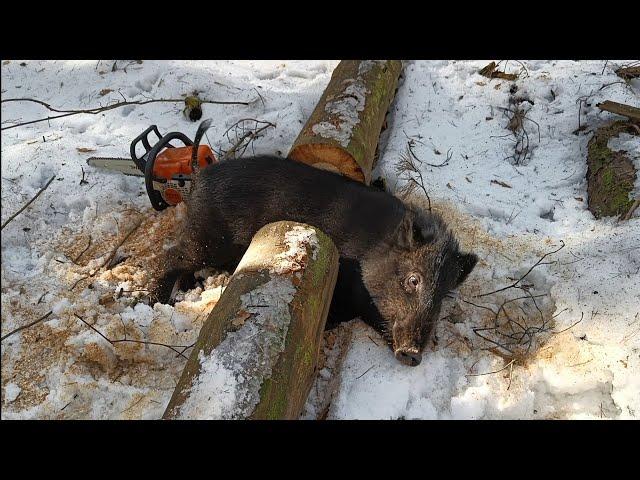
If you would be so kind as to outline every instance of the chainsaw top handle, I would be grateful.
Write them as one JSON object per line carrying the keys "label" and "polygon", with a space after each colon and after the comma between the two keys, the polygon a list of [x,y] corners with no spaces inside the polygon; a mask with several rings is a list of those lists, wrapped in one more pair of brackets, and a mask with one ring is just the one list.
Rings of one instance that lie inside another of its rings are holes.
{"label": "chainsaw top handle", "polygon": [[[153,131],[159,140],[156,141],[162,140],[162,136],[159,131],[156,125],[151,125],[137,137],[133,140],[130,146],[130,154],[133,161],[138,168],[143,172],[145,171],[145,162],[149,152],[152,148],[149,142],[149,134]],[[142,141],[145,151],[141,159],[136,155],[136,147]]]}
{"label": "chainsaw top handle", "polygon": [[166,148],[175,148],[169,142],[175,139],[182,141],[186,147],[194,144],[187,136],[180,132],[171,132],[162,137],[158,132],[157,128],[154,124],[133,142],[131,147],[132,153],[132,158],[135,162],[137,157],[134,157],[135,153],[135,143],[141,140],[146,149],[149,144],[146,136],[153,130],[157,134],[160,139],[154,146],[149,149],[142,159],[138,159],[136,163],[140,162],[139,168],[145,173],[145,184],[147,192],[153,208],[159,211],[168,207],[169,205],[163,198],[160,192],[153,189],[153,171],[156,158],[162,149]]}

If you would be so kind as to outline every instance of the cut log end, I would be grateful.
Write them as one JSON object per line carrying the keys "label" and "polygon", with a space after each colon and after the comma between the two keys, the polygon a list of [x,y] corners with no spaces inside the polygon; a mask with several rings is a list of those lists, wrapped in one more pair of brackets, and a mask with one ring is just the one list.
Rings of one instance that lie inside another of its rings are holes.
{"label": "cut log end", "polygon": [[402,66],[401,61],[387,60],[343,60],[336,67],[329,83],[311,115],[292,146],[288,157],[294,160],[338,173],[369,185],[380,133],[390,105],[395,95]]}
{"label": "cut log end", "polygon": [[334,145],[317,143],[315,144],[304,144],[296,146],[290,153],[289,158],[318,168],[341,174],[358,181],[362,182],[366,182],[366,178],[365,174],[352,155],[344,149]]}

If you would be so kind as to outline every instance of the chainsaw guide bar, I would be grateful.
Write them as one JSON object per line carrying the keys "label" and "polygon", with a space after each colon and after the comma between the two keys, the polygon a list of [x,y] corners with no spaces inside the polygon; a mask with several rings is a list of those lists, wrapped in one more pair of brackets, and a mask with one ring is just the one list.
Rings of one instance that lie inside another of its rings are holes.
{"label": "chainsaw guide bar", "polygon": [[[147,192],[153,208],[159,211],[182,202],[189,195],[192,184],[192,177],[198,170],[218,162],[212,150],[208,145],[200,145],[199,143],[205,130],[210,126],[212,120],[208,119],[200,123],[193,142],[181,132],[172,132],[162,136],[156,126],[152,125],[133,140],[130,146],[130,158],[106,157],[92,157],[87,160],[88,165],[121,173],[130,176],[144,177]],[[139,157],[135,148],[141,143],[146,153]],[[153,132],[158,138],[157,142],[152,146],[149,141],[149,135]],[[171,144],[172,140],[179,140],[185,146],[177,147]]]}

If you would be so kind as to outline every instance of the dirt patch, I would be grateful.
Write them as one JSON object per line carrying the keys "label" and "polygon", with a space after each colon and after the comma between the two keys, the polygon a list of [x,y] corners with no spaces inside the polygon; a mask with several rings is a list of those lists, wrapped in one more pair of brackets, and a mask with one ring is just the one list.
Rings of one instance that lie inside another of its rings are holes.
{"label": "dirt patch", "polygon": [[596,218],[623,215],[631,208],[633,201],[630,197],[636,177],[636,173],[632,160],[622,151],[612,151],[607,145],[609,140],[623,132],[637,133],[628,122],[617,121],[599,128],[588,143],[587,174],[588,190],[588,208]]}

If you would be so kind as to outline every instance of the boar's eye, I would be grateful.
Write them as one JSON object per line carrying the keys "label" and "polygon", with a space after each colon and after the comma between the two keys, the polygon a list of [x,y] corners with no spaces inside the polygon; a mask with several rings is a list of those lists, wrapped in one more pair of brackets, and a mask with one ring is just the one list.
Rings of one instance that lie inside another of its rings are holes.
{"label": "boar's eye", "polygon": [[411,293],[416,291],[416,290],[418,286],[421,282],[422,280],[420,275],[416,273],[411,273],[405,280],[404,285],[406,290]]}

